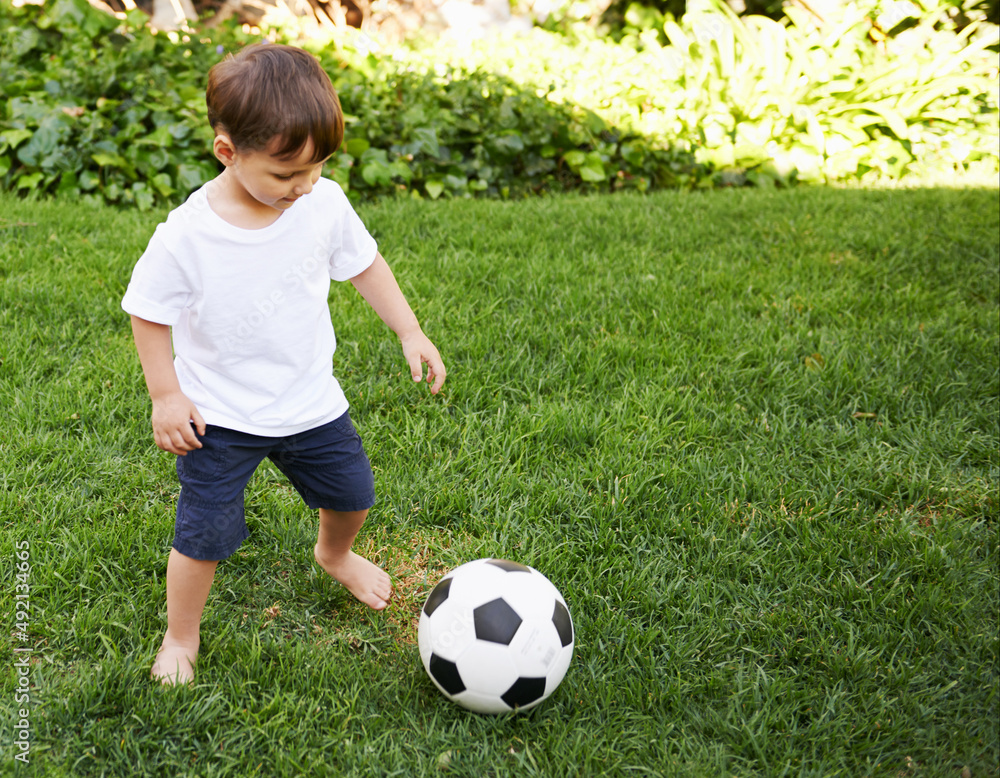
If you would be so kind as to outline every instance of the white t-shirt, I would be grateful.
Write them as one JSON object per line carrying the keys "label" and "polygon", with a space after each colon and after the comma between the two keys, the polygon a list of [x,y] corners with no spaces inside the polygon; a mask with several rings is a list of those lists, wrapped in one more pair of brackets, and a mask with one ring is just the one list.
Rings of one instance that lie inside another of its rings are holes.
{"label": "white t-shirt", "polygon": [[205,186],[195,192],[158,227],[136,265],[121,307],[132,316],[172,327],[175,367],[181,388],[209,424],[265,436],[286,436],[335,420],[347,410],[349,404],[331,369],[336,343],[328,302],[330,280],[345,281],[368,269],[377,255],[377,246],[337,183],[320,177],[311,193],[301,198],[267,228],[250,230],[235,227],[218,216],[209,206]]}

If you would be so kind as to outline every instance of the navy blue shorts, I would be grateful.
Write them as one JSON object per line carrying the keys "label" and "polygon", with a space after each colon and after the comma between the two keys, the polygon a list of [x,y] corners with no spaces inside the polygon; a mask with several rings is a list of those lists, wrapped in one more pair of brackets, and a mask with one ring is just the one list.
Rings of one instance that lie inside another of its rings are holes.
{"label": "navy blue shorts", "polygon": [[375,501],[373,473],[361,440],[347,412],[341,418],[317,428],[286,437],[265,437],[208,425],[204,436],[199,436],[202,447],[177,458],[177,470],[181,485],[177,509],[173,547],[185,556],[200,560],[221,560],[233,554],[248,535],[244,512],[244,489],[259,465],[266,456],[285,474],[310,508],[321,508],[344,512],[367,510]]}

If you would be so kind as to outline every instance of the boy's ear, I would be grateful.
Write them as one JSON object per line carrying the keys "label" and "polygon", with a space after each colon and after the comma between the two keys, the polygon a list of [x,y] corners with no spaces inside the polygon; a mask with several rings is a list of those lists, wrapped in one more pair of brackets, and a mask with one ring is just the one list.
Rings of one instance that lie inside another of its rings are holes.
{"label": "boy's ear", "polygon": [[236,149],[229,136],[224,133],[220,133],[215,136],[213,144],[213,152],[216,157],[223,165],[228,167],[234,163],[236,154]]}

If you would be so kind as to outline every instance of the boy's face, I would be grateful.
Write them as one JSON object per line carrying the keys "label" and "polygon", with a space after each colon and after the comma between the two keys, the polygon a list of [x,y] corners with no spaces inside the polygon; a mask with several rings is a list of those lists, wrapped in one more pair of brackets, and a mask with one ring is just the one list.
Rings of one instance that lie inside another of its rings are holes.
{"label": "boy's face", "polygon": [[281,211],[290,208],[299,197],[309,194],[320,176],[326,160],[318,162],[313,161],[314,147],[312,140],[308,140],[293,159],[279,158],[270,152],[277,146],[280,139],[275,139],[266,149],[258,151],[237,151],[226,136],[220,135],[215,138],[214,149],[217,157],[227,168],[227,173],[240,191],[258,204]]}

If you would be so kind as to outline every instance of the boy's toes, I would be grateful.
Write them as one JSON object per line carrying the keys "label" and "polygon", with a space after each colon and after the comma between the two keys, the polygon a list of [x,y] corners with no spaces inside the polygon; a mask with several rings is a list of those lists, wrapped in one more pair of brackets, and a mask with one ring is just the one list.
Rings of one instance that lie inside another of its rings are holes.
{"label": "boy's toes", "polygon": [[388,601],[391,597],[392,593],[391,579],[386,575],[384,575],[384,579],[380,581],[374,590],[376,594],[384,600]]}
{"label": "boy's toes", "polygon": [[376,610],[381,610],[386,608],[391,597],[391,586],[385,586],[373,590],[366,596],[359,597],[359,599],[370,607]]}

